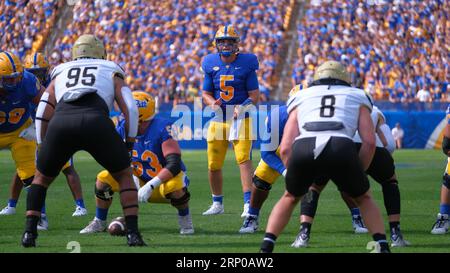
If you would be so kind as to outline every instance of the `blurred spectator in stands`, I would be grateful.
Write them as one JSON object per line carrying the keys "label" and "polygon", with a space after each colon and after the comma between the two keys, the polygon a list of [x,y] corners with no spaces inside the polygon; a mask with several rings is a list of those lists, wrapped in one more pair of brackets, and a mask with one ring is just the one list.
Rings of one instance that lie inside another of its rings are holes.
{"label": "blurred spectator in stands", "polygon": [[416,97],[419,102],[431,102],[432,100],[432,98],[430,93],[427,89],[423,88],[418,91]]}
{"label": "blurred spectator in stands", "polygon": [[396,143],[396,147],[397,149],[401,149],[402,148],[402,144],[404,135],[404,130],[401,128],[400,123],[396,123],[395,127],[392,130],[392,134],[394,139]]}

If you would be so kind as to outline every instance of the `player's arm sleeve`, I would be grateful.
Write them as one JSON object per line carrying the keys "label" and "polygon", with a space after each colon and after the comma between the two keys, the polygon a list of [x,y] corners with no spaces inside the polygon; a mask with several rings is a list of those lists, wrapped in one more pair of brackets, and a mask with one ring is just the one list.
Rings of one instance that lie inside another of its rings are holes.
{"label": "player's arm sleeve", "polygon": [[[276,154],[276,150],[268,150],[262,149],[261,152],[261,157],[265,163],[269,165],[271,168],[275,170],[281,174],[283,174],[284,170],[286,169],[280,157]],[[262,141],[265,145],[271,142],[272,134],[271,116],[271,112],[268,112],[268,117],[267,115],[266,123],[267,131],[271,137],[267,138]]]}
{"label": "player's arm sleeve", "polygon": [[259,68],[259,63],[256,55],[251,54],[253,55],[248,55],[250,56],[248,62],[250,71],[247,76],[246,85],[246,89],[249,90],[254,90],[259,89],[259,85],[258,78],[256,72]]}
{"label": "player's arm sleeve", "polygon": [[137,136],[139,115],[137,106],[130,89],[126,86],[123,86],[121,90],[122,96],[128,110],[128,122],[129,120],[128,129],[128,137],[133,138]]}
{"label": "player's arm sleeve", "polygon": [[116,128],[117,133],[122,137],[120,138],[125,139],[126,137],[125,124],[125,120],[120,120],[116,127]]}
{"label": "player's arm sleeve", "polygon": [[391,133],[391,129],[389,127],[386,123],[382,124],[379,127],[385,138],[387,142],[387,146],[385,148],[391,153],[393,153],[395,151],[395,147],[396,147],[395,141]]}
{"label": "player's arm sleeve", "polygon": [[164,143],[166,140],[174,138],[172,136],[172,124],[170,122],[166,122],[160,133],[160,137],[161,143]]}
{"label": "player's arm sleeve", "polygon": [[214,88],[213,83],[213,79],[212,74],[208,66],[206,59],[202,61],[202,65],[200,71],[204,74],[203,83],[203,89],[204,91],[213,92]]}
{"label": "player's arm sleeve", "polygon": [[273,169],[277,171],[278,173],[283,174],[283,173],[285,170],[286,169],[281,159],[276,153],[276,151],[261,151],[261,157],[267,165],[268,165]]}

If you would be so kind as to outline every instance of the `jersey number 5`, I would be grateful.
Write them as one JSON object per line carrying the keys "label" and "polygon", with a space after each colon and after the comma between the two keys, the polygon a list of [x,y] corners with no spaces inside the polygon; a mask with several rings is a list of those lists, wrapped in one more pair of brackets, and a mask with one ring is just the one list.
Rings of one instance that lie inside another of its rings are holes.
{"label": "jersey number 5", "polygon": [[220,93],[220,97],[226,102],[231,100],[234,96],[234,87],[226,85],[226,81],[233,81],[234,79],[234,75],[220,75],[220,88],[221,92]]}

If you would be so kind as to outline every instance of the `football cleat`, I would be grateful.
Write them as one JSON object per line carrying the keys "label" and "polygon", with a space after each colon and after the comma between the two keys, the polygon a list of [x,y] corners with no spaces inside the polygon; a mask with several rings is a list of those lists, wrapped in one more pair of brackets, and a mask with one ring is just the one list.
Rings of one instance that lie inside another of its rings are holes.
{"label": "football cleat", "polygon": [[400,230],[399,229],[395,229],[392,233],[391,231],[391,247],[405,247],[411,245],[409,241],[405,240],[404,239],[402,234]]}
{"label": "football cleat", "polygon": [[353,228],[355,233],[358,234],[368,233],[368,230],[365,225],[362,218],[358,215],[359,216],[353,216],[352,218],[352,222]]}
{"label": "football cleat", "polygon": [[107,225],[106,221],[103,221],[95,217],[85,228],[80,231],[80,234],[90,234],[95,233],[102,232],[106,231]]}
{"label": "football cleat", "polygon": [[132,247],[135,246],[147,246],[147,245],[143,240],[141,234],[138,232],[131,232],[126,235],[127,239],[127,242],[128,246]]}
{"label": "football cleat", "polygon": [[36,247],[36,240],[38,235],[30,232],[24,232],[23,237],[22,235],[22,240],[21,242],[23,247],[27,248],[32,247]]}
{"label": "football cleat", "polygon": [[245,203],[243,209],[243,211],[241,215],[241,218],[245,218],[249,216],[249,212],[248,214],[249,208],[249,203]]}
{"label": "football cleat", "polygon": [[48,230],[49,225],[47,216],[45,215],[47,214],[41,214],[41,216],[37,225],[37,230]]}
{"label": "football cleat", "polygon": [[255,215],[250,215],[246,217],[242,226],[239,231],[239,233],[244,234],[250,233],[254,233],[258,228],[258,217]]}
{"label": "football cleat", "polygon": [[438,235],[447,233],[449,228],[449,221],[448,216],[449,215],[445,214],[438,213],[436,222],[435,223],[432,228],[431,233],[431,234]]}
{"label": "football cleat", "polygon": [[84,216],[87,215],[87,209],[85,208],[79,207],[81,206],[76,206],[76,208],[73,214],[71,215],[74,217]]}
{"label": "football cleat", "polygon": [[302,228],[299,232],[295,240],[291,245],[292,247],[296,248],[307,247],[309,242],[310,237],[309,234],[308,230],[306,228]]}
{"label": "football cleat", "polygon": [[224,212],[224,208],[223,204],[217,202],[213,202],[209,209],[202,213],[204,214],[201,215],[212,215],[223,214]]}
{"label": "football cleat", "polygon": [[16,214],[16,208],[14,207],[10,207],[9,205],[7,206],[0,211],[0,215],[11,215]]}
{"label": "football cleat", "polygon": [[187,215],[178,217],[178,221],[180,228],[180,234],[185,235],[195,234],[194,233],[194,227],[193,227],[191,214],[189,214]]}

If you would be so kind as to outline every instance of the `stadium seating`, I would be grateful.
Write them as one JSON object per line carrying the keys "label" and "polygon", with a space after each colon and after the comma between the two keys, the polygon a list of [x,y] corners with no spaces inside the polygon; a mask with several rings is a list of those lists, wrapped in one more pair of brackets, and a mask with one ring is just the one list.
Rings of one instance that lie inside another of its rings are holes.
{"label": "stadium seating", "polygon": [[214,51],[211,45],[215,32],[220,24],[231,23],[237,27],[242,38],[241,51],[252,52],[258,55],[260,62],[259,77],[266,88],[271,88],[274,69],[277,64],[278,48],[283,38],[284,17],[291,1],[287,0],[239,1],[191,1],[187,0],[173,1],[158,1],[126,0],[124,1],[79,1],[74,8],[73,21],[66,30],[63,37],[57,41],[51,60],[55,64],[70,59],[70,46],[80,33],[93,32],[105,41],[110,59],[122,65],[129,75],[127,81],[133,90],[144,90],[153,94],[166,101],[173,99],[182,102],[193,98],[201,87],[201,74],[199,70],[199,64],[203,56]]}
{"label": "stadium seating", "polygon": [[449,23],[446,19],[450,13],[450,6],[448,1],[435,0],[413,1],[396,0],[389,1],[325,1],[312,0],[307,7],[306,14],[298,28],[299,46],[296,63],[293,70],[292,82],[306,84],[311,81],[313,71],[317,64],[329,58],[338,60],[348,65],[354,85],[367,89],[377,99],[389,99],[394,102],[409,102],[414,100],[427,101],[447,101],[449,64],[448,58],[450,34],[444,30],[449,27]]}
{"label": "stadium seating", "polygon": [[62,1],[52,0],[6,0],[0,2],[0,50],[8,50],[14,52],[22,59],[30,50],[35,51],[40,50],[45,43],[47,37],[50,33],[55,22],[58,10],[62,7]]}

